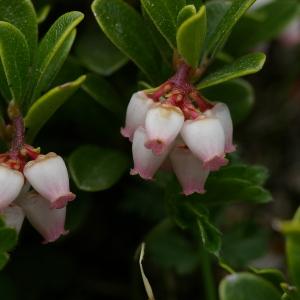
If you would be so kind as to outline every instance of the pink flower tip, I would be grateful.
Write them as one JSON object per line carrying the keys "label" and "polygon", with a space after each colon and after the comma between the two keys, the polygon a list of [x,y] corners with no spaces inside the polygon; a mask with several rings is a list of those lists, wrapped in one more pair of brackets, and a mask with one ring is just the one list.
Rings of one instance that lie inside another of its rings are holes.
{"label": "pink flower tip", "polygon": [[69,193],[65,195],[61,196],[54,201],[51,205],[51,209],[59,209],[64,207],[68,204],[67,203],[72,201],[75,200],[76,196],[75,194],[70,192],[71,193]]}
{"label": "pink flower tip", "polygon": [[143,170],[139,170],[135,168],[134,168],[130,170],[130,175],[138,175],[145,180],[153,180],[153,177],[148,174],[147,173],[142,171]]}
{"label": "pink flower tip", "polygon": [[122,136],[131,140],[132,140],[131,135],[132,137],[132,133],[130,129],[126,127],[124,129],[123,126],[120,130],[120,132]]}
{"label": "pink flower tip", "polygon": [[145,147],[151,150],[152,150],[153,153],[157,155],[161,155],[165,150],[166,148],[166,144],[162,141],[158,139],[154,140],[150,140],[145,143]]}
{"label": "pink flower tip", "polygon": [[235,152],[237,148],[236,145],[232,145],[225,147],[225,151],[226,153],[230,153]]}
{"label": "pink flower tip", "polygon": [[224,166],[228,164],[228,159],[227,159],[224,157],[218,156],[216,156],[211,159],[207,161],[204,161],[203,166],[205,170],[215,171],[219,170],[222,166]]}
{"label": "pink flower tip", "polygon": [[190,187],[188,187],[184,189],[182,193],[186,196],[188,196],[194,193],[202,194],[206,193],[206,189],[205,191],[204,187],[199,187],[201,188],[192,186]]}
{"label": "pink flower tip", "polygon": [[58,228],[54,231],[49,234],[43,242],[42,240],[42,244],[47,244],[53,242],[54,242],[62,236],[64,236],[68,234],[69,232],[69,230],[65,230],[62,226],[62,228]]}

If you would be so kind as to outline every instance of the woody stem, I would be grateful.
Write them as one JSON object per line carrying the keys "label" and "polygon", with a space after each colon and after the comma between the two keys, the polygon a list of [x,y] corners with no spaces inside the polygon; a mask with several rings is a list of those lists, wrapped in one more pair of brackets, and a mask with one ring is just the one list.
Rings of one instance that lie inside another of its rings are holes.
{"label": "woody stem", "polygon": [[24,121],[21,115],[22,114],[19,115],[12,118],[12,123],[14,131],[13,138],[12,137],[11,147],[9,153],[11,158],[13,159],[17,159],[20,151],[24,144],[25,130],[24,125]]}

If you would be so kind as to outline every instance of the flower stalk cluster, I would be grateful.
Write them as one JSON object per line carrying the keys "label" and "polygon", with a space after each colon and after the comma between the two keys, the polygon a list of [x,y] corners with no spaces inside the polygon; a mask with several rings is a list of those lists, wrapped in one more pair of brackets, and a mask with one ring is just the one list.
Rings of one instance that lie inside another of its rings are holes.
{"label": "flower stalk cluster", "polygon": [[184,194],[205,193],[204,185],[210,171],[216,171],[221,167],[227,164],[226,154],[235,151],[235,147],[232,142],[233,127],[229,109],[225,103],[213,103],[204,98],[191,82],[190,78],[192,71],[184,62],[179,67],[175,75],[156,89],[136,92],[131,98],[127,110],[125,127],[121,129],[122,135],[132,141],[132,149],[134,164],[131,174],[138,174],[145,179],[151,180],[160,167],[167,165],[172,168],[182,186]]}
{"label": "flower stalk cluster", "polygon": [[5,221],[7,226],[15,228],[19,232],[21,228],[25,215],[29,221],[43,237],[45,242],[50,242],[54,241],[61,235],[66,233],[64,226],[66,214],[66,206],[68,202],[75,199],[75,195],[69,191],[69,179],[66,166],[62,158],[58,155],[52,152],[45,155],[41,154],[39,148],[35,148],[25,143],[24,138],[25,131],[23,119],[20,113],[14,104],[9,107],[9,116],[12,122],[13,133],[10,150],[4,153],[0,154],[0,215]]}

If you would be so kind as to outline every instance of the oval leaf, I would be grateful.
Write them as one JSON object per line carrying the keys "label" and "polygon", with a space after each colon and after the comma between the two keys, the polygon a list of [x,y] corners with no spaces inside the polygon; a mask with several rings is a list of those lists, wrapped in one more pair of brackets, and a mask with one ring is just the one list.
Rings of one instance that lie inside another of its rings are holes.
{"label": "oval leaf", "polygon": [[85,81],[86,76],[80,76],[76,81],[66,83],[60,86],[56,87],[52,89],[36,101],[30,108],[25,118],[25,125],[27,129],[26,136],[26,141],[30,143],[42,127],[55,112],[81,85]]}
{"label": "oval leaf", "polygon": [[5,21],[12,24],[21,31],[24,35],[28,45],[30,52],[32,58],[35,53],[37,45],[38,33],[37,23],[37,19],[34,8],[30,0],[0,0],[0,21]]}
{"label": "oval leaf", "polygon": [[202,51],[205,39],[206,33],[206,10],[205,6],[202,6],[197,14],[189,18],[180,25],[177,32],[177,46],[178,50],[181,55],[189,65],[195,68],[198,66]]}
{"label": "oval leaf", "polygon": [[2,95],[8,99],[6,100],[13,100],[20,104],[22,102],[25,90],[27,77],[29,68],[29,63],[30,59],[28,46],[23,34],[14,26],[9,23],[0,20],[0,56],[2,64],[2,67],[0,71],[0,87],[7,92]]}
{"label": "oval leaf", "polygon": [[215,31],[212,34],[209,42],[207,46],[207,52],[213,56],[222,48],[226,41],[232,29],[237,22],[241,17],[247,10],[256,0],[235,0],[232,4],[216,27]]}
{"label": "oval leaf", "polygon": [[144,8],[153,21],[157,28],[169,43],[171,47],[176,48],[176,38],[177,20],[177,16],[179,12],[185,5],[185,0],[140,0]]}
{"label": "oval leaf", "polygon": [[177,28],[179,28],[181,24],[189,18],[195,15],[196,15],[197,12],[195,6],[193,5],[187,5],[183,7],[178,14],[177,19]]}
{"label": "oval leaf", "polygon": [[108,189],[118,182],[118,181],[127,169],[129,164],[127,156],[123,153],[117,150],[100,148],[95,146],[82,146],[73,152],[70,157],[69,162],[70,172],[72,177],[78,188],[85,191],[94,192]]}
{"label": "oval leaf", "polygon": [[150,35],[146,28],[142,18],[136,11],[122,0],[112,0],[108,1],[104,0],[95,0],[92,5],[92,9],[97,20],[97,21],[104,32],[113,43],[134,62],[151,80],[155,82],[156,75],[159,71],[157,60],[157,52],[153,43]]}
{"label": "oval leaf", "polygon": [[75,36],[74,28],[81,22],[84,17],[82,13],[76,11],[65,14],[58,18],[43,38],[38,48],[37,58],[35,66],[34,83],[34,92],[32,98],[33,102],[47,86],[48,87],[61,67],[73,43]]}
{"label": "oval leaf", "polygon": [[222,281],[219,288],[220,299],[223,300],[280,300],[281,296],[277,289],[270,283],[262,278],[249,273],[240,273],[234,274],[228,276],[224,279]]}
{"label": "oval leaf", "polygon": [[230,64],[226,65],[218,70],[210,74],[203,79],[197,86],[198,89],[202,89],[211,86],[216,85],[229,80],[243,76],[255,73],[261,70],[265,62],[266,58],[265,53],[252,53],[254,54],[249,54],[242,57]]}
{"label": "oval leaf", "polygon": [[16,230],[15,230],[11,228],[3,227],[5,228],[0,228],[0,252],[4,252],[9,251],[13,249],[17,243],[17,240],[18,236]]}

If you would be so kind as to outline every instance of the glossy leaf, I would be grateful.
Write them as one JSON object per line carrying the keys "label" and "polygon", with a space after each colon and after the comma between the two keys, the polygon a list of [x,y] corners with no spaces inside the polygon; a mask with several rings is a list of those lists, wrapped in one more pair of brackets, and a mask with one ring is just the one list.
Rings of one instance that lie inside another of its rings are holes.
{"label": "glossy leaf", "polygon": [[189,65],[195,68],[198,66],[199,62],[201,56],[206,34],[206,10],[205,6],[202,6],[195,16],[193,16],[184,21],[180,26],[177,31],[177,47],[178,51],[185,60]]}
{"label": "glossy leaf", "polygon": [[30,59],[28,46],[23,34],[14,26],[6,22],[0,21],[0,56],[2,64],[0,72],[0,85],[3,90],[3,97],[4,95],[8,101],[12,99],[20,105],[23,99],[27,81],[26,83],[29,67],[29,63]]}
{"label": "glossy leaf", "polygon": [[52,7],[48,4],[49,5],[45,5],[40,8],[37,12],[37,20],[38,24],[40,24],[44,22],[47,18],[50,12],[51,8]]}
{"label": "glossy leaf", "polygon": [[179,12],[177,18],[177,28],[179,28],[181,24],[189,18],[195,15],[196,15],[197,11],[194,5],[185,5]]}
{"label": "glossy leaf", "polygon": [[284,274],[279,270],[274,268],[266,268],[262,269],[254,268],[250,268],[252,272],[270,282],[271,283],[276,287],[280,289],[280,285],[284,282],[286,281]]}
{"label": "glossy leaf", "polygon": [[136,11],[122,0],[112,0],[108,1],[104,0],[95,0],[91,6],[97,21],[104,32],[112,42],[136,64],[151,80],[155,82],[157,73],[160,71],[157,63],[157,52],[150,35],[146,28],[142,18]]}
{"label": "glossy leaf", "polygon": [[128,168],[129,162],[127,156],[123,153],[117,150],[102,148],[95,146],[81,146],[70,155],[69,162],[70,172],[72,177],[78,188],[85,191],[94,192],[108,189],[118,182],[121,177]]}
{"label": "glossy leaf", "polygon": [[37,20],[34,8],[30,0],[0,0],[0,21],[5,21],[12,24],[21,31],[24,35],[27,42],[30,54],[31,60],[36,51],[38,35]]}
{"label": "glossy leaf", "polygon": [[261,53],[252,53],[254,54],[249,54],[242,57],[230,64],[226,65],[222,68],[210,74],[203,79],[196,87],[200,89],[206,88],[210,86],[216,85],[229,80],[237,78],[243,76],[255,73],[261,70],[265,62],[266,58],[265,54]]}
{"label": "glossy leaf", "polygon": [[288,266],[288,270],[293,282],[299,290],[300,288],[300,258],[299,254],[300,248],[300,209],[299,207],[292,221],[285,224],[284,223],[283,232],[286,236],[286,249]]}
{"label": "glossy leaf", "polygon": [[88,93],[91,97],[108,110],[113,113],[120,117],[121,117],[125,109],[125,101],[122,101],[121,95],[118,95],[114,88],[110,84],[108,81],[101,77],[96,75],[90,74],[85,82],[82,87],[84,91]]}
{"label": "glossy leaf", "polygon": [[237,22],[241,17],[247,10],[256,0],[236,0],[232,2],[230,7],[227,11],[224,16],[218,24],[212,34],[208,44],[207,45],[207,50],[210,55],[215,55],[217,51],[221,50],[227,39],[232,29]]}
{"label": "glossy leaf", "polygon": [[17,238],[18,236],[16,230],[15,230],[11,228],[3,227],[4,228],[0,228],[0,252],[6,252],[12,250],[15,246],[17,242]]}
{"label": "glossy leaf", "polygon": [[63,15],[57,19],[48,31],[42,40],[38,48],[36,64],[35,63],[34,84],[34,92],[32,98],[32,102],[38,97],[43,90],[49,86],[65,60],[75,38],[75,33],[74,29],[82,20],[84,16],[81,12],[73,11]]}
{"label": "glossy leaf", "polygon": [[207,23],[206,45],[210,44],[215,32],[218,25],[226,13],[229,8],[231,4],[229,1],[223,0],[213,0],[206,3]]}
{"label": "glossy leaf", "polygon": [[157,28],[164,37],[169,43],[171,47],[176,48],[176,38],[177,20],[177,16],[179,12],[185,5],[185,0],[140,0],[144,8],[153,21]]}
{"label": "glossy leaf", "polygon": [[75,52],[81,63],[89,70],[104,76],[109,76],[115,72],[128,62],[128,58],[114,46],[110,40],[106,37],[97,24],[95,24],[95,27],[93,26],[88,27],[82,32],[77,41],[76,45]]}
{"label": "glossy leaf", "polygon": [[26,136],[27,142],[32,142],[35,137],[40,130],[48,120],[55,112],[81,85],[85,81],[86,76],[80,76],[77,80],[63,84],[52,89],[44,95],[37,100],[30,108],[25,118],[25,125],[27,129]]}
{"label": "glossy leaf", "polygon": [[216,102],[223,102],[227,104],[230,110],[233,121],[236,124],[244,120],[248,115],[251,111],[254,103],[254,91],[252,86],[246,81],[242,79],[237,79],[228,81],[205,89],[201,91],[205,97],[211,101]]}
{"label": "glossy leaf", "polygon": [[279,291],[269,282],[255,275],[248,273],[237,273],[228,276],[224,279],[222,281],[219,288],[220,299],[223,300],[280,300],[281,298]]}
{"label": "glossy leaf", "polygon": [[[249,50],[263,42],[266,42],[273,38],[277,37],[279,34],[289,23],[296,15],[298,11],[298,0],[290,0],[284,1],[280,0],[276,0],[256,10],[255,11],[241,19],[240,21],[234,29],[228,41],[228,48],[231,52],[236,54],[245,53],[245,51]],[[253,14],[258,14],[259,18],[254,18]]]}

